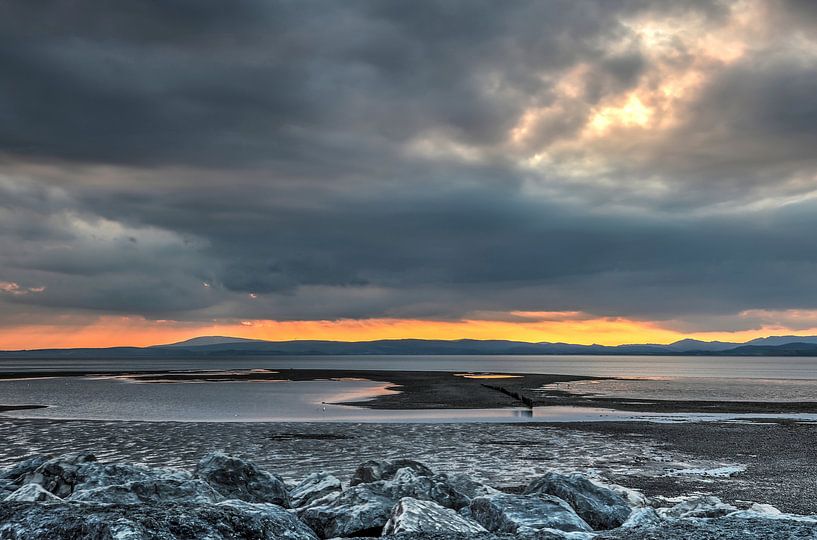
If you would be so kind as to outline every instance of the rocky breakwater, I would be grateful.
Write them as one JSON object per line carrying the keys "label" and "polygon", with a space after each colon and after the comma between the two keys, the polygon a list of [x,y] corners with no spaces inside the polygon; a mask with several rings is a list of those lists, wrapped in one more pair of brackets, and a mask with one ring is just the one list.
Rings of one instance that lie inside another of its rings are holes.
{"label": "rocky breakwater", "polygon": [[313,540],[344,537],[380,537],[451,539],[468,538],[580,539],[589,538],[747,538],[783,538],[794,537],[817,538],[817,519],[805,516],[784,515],[767,506],[748,503],[739,508],[711,497],[648,500],[635,492],[576,473],[565,474],[555,471],[533,479],[521,493],[507,493],[462,474],[443,474],[413,460],[371,461],[359,465],[347,487],[331,473],[313,472],[297,483],[288,483],[275,472],[263,470],[247,459],[218,452],[204,456],[193,471],[97,461],[92,455],[32,456],[0,472],[0,539],[92,539],[96,540],[247,539]]}

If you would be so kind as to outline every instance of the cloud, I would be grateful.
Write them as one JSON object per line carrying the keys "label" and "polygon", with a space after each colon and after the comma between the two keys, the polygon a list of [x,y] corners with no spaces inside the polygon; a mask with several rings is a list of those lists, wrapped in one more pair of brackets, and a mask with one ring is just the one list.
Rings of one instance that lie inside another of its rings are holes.
{"label": "cloud", "polygon": [[811,2],[748,0],[744,3],[693,1],[667,3],[586,0],[558,2],[291,3],[240,1],[227,8],[213,2],[52,3],[49,10],[13,0],[0,6],[0,66],[9,82],[0,87],[0,281],[28,294],[0,293],[0,319],[110,314],[188,321],[282,320],[387,317],[455,320],[489,312],[495,321],[550,311],[660,321],[697,330],[716,320],[743,329],[751,318],[735,314],[815,309],[815,226],[817,46]]}

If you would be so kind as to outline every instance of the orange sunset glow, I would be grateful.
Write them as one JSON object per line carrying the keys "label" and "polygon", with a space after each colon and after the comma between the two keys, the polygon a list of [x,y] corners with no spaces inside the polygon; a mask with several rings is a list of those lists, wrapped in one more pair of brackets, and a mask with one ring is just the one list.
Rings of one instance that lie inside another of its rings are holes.
{"label": "orange sunset glow", "polygon": [[729,341],[743,341],[768,335],[797,333],[804,335],[817,333],[817,327],[795,331],[783,327],[771,325],[739,332],[702,332],[686,333],[662,327],[658,324],[617,318],[587,318],[575,321],[575,313],[569,313],[564,321],[551,316],[550,320],[512,321],[483,320],[435,321],[404,319],[385,319],[320,321],[281,321],[257,320],[234,323],[193,324],[168,321],[155,322],[137,318],[106,317],[85,325],[22,326],[0,337],[0,349],[26,349],[80,347],[146,346],[175,342],[203,335],[218,335],[275,341],[308,340],[365,341],[385,339],[497,339],[531,342],[562,342],[580,344],[618,345],[632,343],[668,343],[689,337],[702,340]]}

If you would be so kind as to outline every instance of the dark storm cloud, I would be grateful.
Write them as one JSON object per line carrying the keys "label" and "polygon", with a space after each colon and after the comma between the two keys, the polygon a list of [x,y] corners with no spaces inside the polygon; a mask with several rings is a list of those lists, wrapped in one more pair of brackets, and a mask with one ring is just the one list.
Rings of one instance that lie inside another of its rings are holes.
{"label": "dark storm cloud", "polygon": [[[734,61],[702,63],[695,37],[654,50],[632,22],[650,18],[705,21],[702,33],[735,32],[728,2],[663,2],[611,1],[543,2],[127,2],[0,3],[0,281],[19,287],[0,294],[0,320],[23,309],[54,313],[83,311],[184,319],[387,317],[457,318],[476,312],[580,310],[595,314],[667,319],[725,314],[751,309],[816,309],[815,176],[817,66],[809,29],[814,20],[810,3],[765,1],[762,35],[751,52]],[[703,80],[689,97],[670,103],[678,120],[668,127],[640,130],[618,126],[606,136],[587,137],[587,125],[598,111],[641,94],[648,106],[661,81],[679,79],[692,69]],[[512,139],[527,114],[533,118],[521,141]]]}
{"label": "dark storm cloud", "polygon": [[429,2],[405,4],[394,2],[240,2],[227,8],[222,3],[148,2],[113,4],[80,1],[50,3],[50,9],[25,2],[5,2],[0,15],[3,37],[0,54],[5,83],[0,90],[0,149],[16,154],[97,162],[212,165],[265,163],[314,159],[317,154],[349,151],[323,139],[331,132],[400,141],[430,128],[450,129],[470,143],[496,143],[529,100],[548,99],[540,73],[556,70],[582,59],[599,60],[602,69],[625,81],[638,72],[638,56],[604,59],[604,41],[619,30],[614,16],[634,10],[635,2],[598,2],[514,3],[500,10],[491,2]]}

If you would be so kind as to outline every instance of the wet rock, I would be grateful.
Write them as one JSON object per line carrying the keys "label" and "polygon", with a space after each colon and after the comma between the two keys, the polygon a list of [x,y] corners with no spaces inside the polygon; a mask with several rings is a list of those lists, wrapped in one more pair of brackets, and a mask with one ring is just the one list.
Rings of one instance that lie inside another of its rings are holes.
{"label": "wet rock", "polygon": [[297,508],[307,506],[316,501],[332,493],[342,491],[342,486],[340,480],[331,474],[325,472],[311,473],[292,489],[289,493],[292,507]]}
{"label": "wet rock", "polygon": [[555,496],[569,503],[578,515],[594,529],[611,529],[619,526],[626,521],[631,512],[631,508],[622,496],[610,489],[597,485],[580,473],[564,474],[556,472],[550,472],[530,482],[523,494],[536,495],[542,494]]}
{"label": "wet rock", "polygon": [[738,510],[738,508],[729,504],[722,502],[719,498],[712,496],[701,496],[688,499],[670,508],[662,508],[657,511],[661,517],[674,519],[687,518],[715,518],[724,516]]}
{"label": "wet rock", "polygon": [[37,455],[31,455],[27,456],[9,468],[0,469],[0,479],[15,480],[26,474],[31,473],[44,463],[54,458],[54,455],[45,455],[39,454]]}
{"label": "wet rock", "polygon": [[76,484],[82,481],[84,474],[80,470],[83,465],[96,462],[95,455],[84,453],[66,454],[43,462],[32,471],[25,473],[16,481],[20,484],[37,484],[58,497],[63,498],[70,495],[73,491]]}
{"label": "wet rock", "polygon": [[0,503],[0,538],[7,540],[46,540],[69,539],[118,540],[168,540],[187,539],[228,540],[316,540],[315,534],[284,509],[273,505],[253,505],[249,503],[228,501],[214,505],[147,505],[103,506],[91,504],[71,504],[45,505],[34,503]]}
{"label": "wet rock", "polygon": [[548,495],[514,495],[500,493],[476,498],[470,503],[470,510],[474,520],[478,522],[485,528],[493,532],[514,533],[521,529],[555,529],[568,532],[575,531],[590,531],[591,527],[577,515],[566,502],[556,497]]}
{"label": "wet rock", "polygon": [[4,479],[0,479],[0,500],[4,499],[8,495],[17,489],[18,485],[14,484],[11,480]]}
{"label": "wet rock", "polygon": [[279,477],[261,469],[250,461],[220,452],[214,452],[203,457],[198,463],[195,470],[194,476],[205,481],[226,498],[232,498],[257,503],[271,503],[290,508],[290,498],[283,480]]}
{"label": "wet rock", "polygon": [[499,493],[498,490],[473,479],[467,475],[460,473],[448,474],[439,475],[454,489],[461,494],[471,499],[481,496],[489,495]]}
{"label": "wet rock", "polygon": [[351,480],[350,485],[354,486],[359,484],[391,479],[398,470],[405,468],[411,469],[420,476],[433,476],[433,471],[423,464],[413,460],[405,459],[393,460],[395,461],[377,460],[370,460],[358,466]]}
{"label": "wet rock", "polygon": [[298,510],[298,517],[316,532],[319,537],[326,538],[349,536],[379,536],[382,529],[390,517],[391,510],[395,503],[393,499],[370,489],[368,484],[354,486],[344,491],[328,495],[308,507]]}
{"label": "wet rock", "polygon": [[14,501],[21,502],[60,503],[64,501],[61,498],[57,497],[38,484],[26,484],[4,498],[4,502],[10,502]]}
{"label": "wet rock", "polygon": [[87,490],[109,486],[122,485],[131,482],[142,482],[166,480],[174,480],[179,481],[192,480],[192,476],[189,472],[175,469],[161,468],[154,468],[138,465],[114,463],[107,464],[98,462],[91,462],[82,465],[78,470],[78,480],[73,490]]}
{"label": "wet rock", "polygon": [[397,471],[391,479],[370,483],[370,488],[396,501],[404,497],[411,497],[417,499],[434,501],[443,506],[457,510],[470,504],[470,498],[457,491],[448,481],[448,477],[444,475],[436,475],[432,476],[420,475],[412,468],[402,468]]}
{"label": "wet rock", "polygon": [[400,500],[393,510],[383,530],[383,535],[406,533],[432,533],[436,532],[455,533],[481,533],[488,532],[481,525],[460,515],[453,510],[444,507],[432,501],[424,501],[408,497]]}
{"label": "wet rock", "polygon": [[225,499],[208,484],[201,480],[158,479],[128,482],[124,484],[107,486],[89,489],[75,490],[68,500],[78,502],[90,502],[102,504],[119,504],[174,503],[211,504]]}
{"label": "wet rock", "polygon": [[648,527],[656,526],[660,523],[661,519],[653,508],[646,508],[638,509],[632,512],[628,518],[620,527],[623,528]]}

